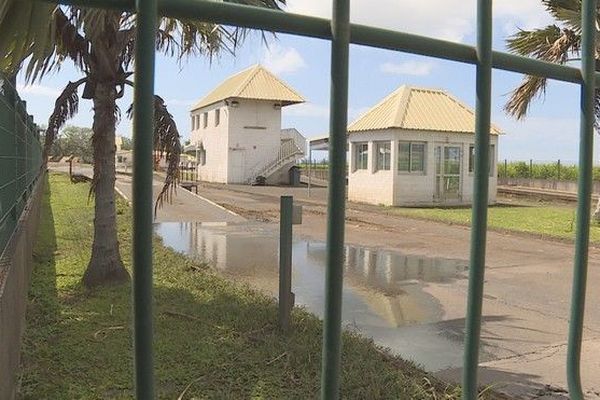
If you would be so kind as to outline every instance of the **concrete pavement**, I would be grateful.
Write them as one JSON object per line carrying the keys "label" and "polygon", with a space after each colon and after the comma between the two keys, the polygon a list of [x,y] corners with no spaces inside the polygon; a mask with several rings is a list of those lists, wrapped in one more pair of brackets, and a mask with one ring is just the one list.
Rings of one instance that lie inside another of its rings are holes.
{"label": "concrete pavement", "polygon": [[[207,199],[186,190],[179,186],[172,197],[171,202],[165,202],[157,211],[155,222],[177,222],[181,221],[192,222],[214,222],[237,223],[246,221],[246,219],[232,211],[225,208]],[[115,185],[117,192],[123,196],[127,201],[131,202],[132,196],[132,176],[127,174],[118,174]],[[91,177],[94,175],[91,166],[85,166],[73,165],[73,172]],[[158,176],[153,181],[153,201],[155,201],[163,186],[163,182]],[[64,164],[50,164],[50,170],[68,173],[68,165]]]}
{"label": "concrete pavement", "polygon": [[[573,258],[573,245],[569,243],[542,239],[522,234],[510,234],[489,231],[488,237],[480,364],[480,385],[490,384],[514,398],[525,399],[567,399],[565,366]],[[468,227],[407,218],[392,213],[381,207],[348,203],[346,226],[346,242],[351,244],[398,251],[408,254],[468,260],[470,231]],[[227,186],[210,184],[199,189],[204,196],[249,218],[275,222],[278,217],[278,196],[283,195],[294,195],[296,202],[304,205],[303,223],[293,228],[296,236],[324,240],[326,231],[326,189],[314,188],[309,198],[306,188]],[[600,308],[594,302],[600,295],[600,250],[591,247],[582,364],[582,378],[588,399],[600,399]],[[431,323],[431,327],[462,346],[463,341],[468,280],[462,279],[447,285],[431,285],[424,290],[443,307],[443,314],[439,321]],[[459,382],[462,368],[458,367],[436,372],[443,379]],[[398,335],[402,335],[402,328],[398,328]]]}

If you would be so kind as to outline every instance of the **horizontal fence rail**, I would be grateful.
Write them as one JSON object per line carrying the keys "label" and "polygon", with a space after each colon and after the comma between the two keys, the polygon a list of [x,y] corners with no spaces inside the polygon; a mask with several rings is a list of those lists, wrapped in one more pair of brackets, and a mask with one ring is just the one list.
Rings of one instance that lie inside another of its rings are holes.
{"label": "horizontal fence rail", "polygon": [[[328,40],[332,40],[331,21],[326,19],[230,3],[201,0],[159,0],[158,5],[159,12],[164,16],[188,19],[192,18],[208,22],[252,28]],[[350,43],[354,44],[415,54],[477,65],[477,51],[473,46],[412,34],[350,23]],[[492,51],[492,67],[496,69],[541,76],[556,80],[575,83],[582,83],[582,77],[580,69],[570,66],[560,65],[502,52]],[[122,10],[134,10],[134,0],[61,0],[62,4]],[[600,83],[600,72],[595,72],[595,80]]]}
{"label": "horizontal fence rail", "polygon": [[567,375],[571,399],[583,399],[579,370],[582,334],[589,238],[589,221],[591,190],[595,82],[600,82],[600,75],[594,67],[596,0],[582,0],[582,69],[550,63],[492,50],[492,0],[477,0],[477,46],[472,46],[406,33],[349,23],[349,0],[333,0],[333,20],[307,16],[219,1],[191,0],[55,0],[60,4],[138,11],[138,39],[136,46],[134,145],[137,155],[134,159],[134,232],[139,232],[134,237],[134,279],[136,378],[138,398],[153,398],[152,355],[152,311],[151,307],[152,287],[151,231],[152,215],[150,206],[152,189],[151,135],[143,136],[152,126],[151,98],[154,74],[154,46],[152,41],[157,13],[164,16],[258,29],[328,40],[332,43],[330,146],[331,167],[329,177],[326,295],[321,393],[323,399],[337,399],[339,395],[342,272],[343,258],[345,200],[344,195],[345,139],[347,111],[348,59],[348,44],[354,44],[415,54],[475,65],[477,86],[474,207],[471,239],[470,268],[463,381],[463,399],[473,400],[477,398],[477,371],[485,261],[485,236],[487,229],[487,200],[491,87],[492,68],[581,84],[581,114],[579,194],[572,302],[567,361]]}
{"label": "horizontal fence rail", "polygon": [[34,122],[32,116],[27,113],[26,104],[19,97],[13,80],[0,75],[0,254],[2,254],[16,227],[22,212],[31,194],[34,185],[40,174],[42,163],[42,148],[37,127]]}

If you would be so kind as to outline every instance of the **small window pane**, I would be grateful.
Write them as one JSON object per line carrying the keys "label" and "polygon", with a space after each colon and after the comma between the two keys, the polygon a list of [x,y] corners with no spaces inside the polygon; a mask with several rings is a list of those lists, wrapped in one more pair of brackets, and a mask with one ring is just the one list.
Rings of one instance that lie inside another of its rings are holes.
{"label": "small window pane", "polygon": [[398,170],[402,172],[410,172],[410,142],[399,142],[398,163]]}
{"label": "small window pane", "polygon": [[376,166],[377,170],[390,170],[391,158],[391,142],[376,142],[376,148],[377,164]]}
{"label": "small window pane", "polygon": [[412,143],[411,146],[411,167],[410,165],[411,172],[423,172],[425,167],[425,144],[421,143]]}
{"label": "small window pane", "polygon": [[366,143],[357,143],[356,146],[356,168],[357,170],[361,169],[365,169],[366,171],[368,164],[368,144]]}
{"label": "small window pane", "polygon": [[208,124],[208,113],[206,112],[204,113],[203,114],[203,128],[206,128]]}
{"label": "small window pane", "polygon": [[220,122],[220,109],[216,109],[215,112],[215,126],[218,126]]}
{"label": "small window pane", "polygon": [[[495,146],[490,144],[489,157],[490,157],[489,162],[489,176],[492,177],[494,176],[494,169],[496,160],[495,151]],[[475,148],[472,144],[469,148],[469,173],[474,173],[475,152]]]}
{"label": "small window pane", "polygon": [[471,174],[474,170],[474,163],[475,157],[474,153],[475,151],[474,146],[471,145],[469,148],[469,157],[468,161],[469,165],[469,171]]}
{"label": "small window pane", "polygon": [[496,159],[495,154],[495,147],[494,145],[490,145],[490,152],[489,175],[490,177],[494,177],[494,168]]}

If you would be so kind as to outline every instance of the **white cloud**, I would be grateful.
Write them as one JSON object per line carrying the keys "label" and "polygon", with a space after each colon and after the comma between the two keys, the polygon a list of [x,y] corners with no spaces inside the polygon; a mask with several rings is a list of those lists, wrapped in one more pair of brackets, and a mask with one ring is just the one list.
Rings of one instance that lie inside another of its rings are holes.
{"label": "white cloud", "polygon": [[[462,42],[467,36],[475,33],[476,0],[379,0],[375,7],[372,0],[353,0],[351,8],[351,22],[370,25],[388,29],[405,31],[453,41]],[[501,0],[493,2],[494,8],[494,20],[504,26],[508,20],[515,26],[524,28],[534,26],[549,20],[548,16],[539,0]],[[297,13],[327,18],[331,18],[332,0],[289,0],[288,11]]]}
{"label": "white cloud", "polygon": [[35,96],[48,97],[55,98],[59,96],[61,92],[60,90],[53,88],[37,84],[33,84],[29,85],[18,84],[17,89],[20,94],[29,94]]}
{"label": "white cloud", "polygon": [[381,73],[382,72],[390,74],[403,75],[424,76],[429,75],[432,69],[433,69],[434,63],[425,61],[407,61],[405,62],[396,63],[388,62],[385,63],[380,66]]}
{"label": "white cloud", "polygon": [[286,48],[273,43],[266,50],[263,59],[263,64],[271,71],[276,74],[294,73],[303,68],[306,67],[306,63],[300,53],[294,48],[290,47]]}
{"label": "white cloud", "polygon": [[286,116],[309,117],[318,117],[322,118],[329,117],[329,107],[327,106],[319,105],[311,103],[301,103],[284,108],[284,113]]}

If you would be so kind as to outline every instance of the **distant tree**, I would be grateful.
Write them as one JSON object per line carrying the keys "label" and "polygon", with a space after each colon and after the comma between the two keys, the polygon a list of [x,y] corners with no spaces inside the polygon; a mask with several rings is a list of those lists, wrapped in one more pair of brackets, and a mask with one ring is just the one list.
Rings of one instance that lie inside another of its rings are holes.
{"label": "distant tree", "polygon": [[122,141],[121,148],[121,150],[132,150],[133,148],[133,146],[132,139],[128,137],[121,137]]}
{"label": "distant tree", "polygon": [[51,157],[57,157],[74,156],[80,158],[83,163],[93,163],[93,155],[92,140],[93,132],[91,128],[74,126],[67,126],[61,131],[60,131],[51,148]]}

